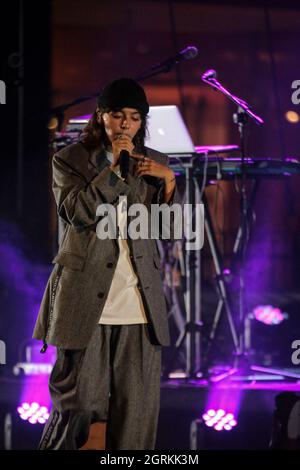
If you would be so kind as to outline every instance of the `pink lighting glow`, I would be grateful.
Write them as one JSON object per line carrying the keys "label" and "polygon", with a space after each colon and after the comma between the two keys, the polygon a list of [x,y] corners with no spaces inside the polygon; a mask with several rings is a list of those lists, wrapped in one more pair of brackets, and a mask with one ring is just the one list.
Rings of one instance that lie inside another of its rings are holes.
{"label": "pink lighting glow", "polygon": [[271,305],[260,305],[255,308],[252,313],[254,318],[259,321],[267,325],[277,325],[281,323],[286,317],[287,319],[287,314],[282,312],[279,308],[276,308]]}
{"label": "pink lighting glow", "polygon": [[22,405],[17,408],[17,410],[22,420],[27,421],[32,424],[36,424],[37,423],[41,424],[45,424],[47,420],[49,417],[49,412],[47,407],[45,406],[41,406],[39,403],[35,402],[30,403],[24,402]]}
{"label": "pink lighting glow", "polygon": [[233,413],[228,413],[223,409],[213,410],[215,409],[210,409],[204,413],[202,417],[205,423],[209,427],[213,427],[216,431],[221,431],[225,430],[228,431],[232,430],[236,425],[237,427],[237,422],[235,418]]}

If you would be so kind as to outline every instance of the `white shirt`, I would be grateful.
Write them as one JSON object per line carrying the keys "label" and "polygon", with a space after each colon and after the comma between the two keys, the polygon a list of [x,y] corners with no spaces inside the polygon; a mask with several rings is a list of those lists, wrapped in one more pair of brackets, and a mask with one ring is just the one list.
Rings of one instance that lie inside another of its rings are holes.
{"label": "white shirt", "polygon": [[[124,227],[126,223],[126,207],[124,201],[120,200],[117,209],[117,218],[119,229],[118,243],[120,252],[117,264],[106,302],[103,309],[99,323],[104,324],[129,324],[148,323],[147,317],[144,308],[140,292],[137,286],[138,280],[131,263],[129,247],[126,240],[122,238]],[[106,151],[106,155],[109,161],[113,162],[113,153]],[[112,170],[121,178],[119,164]]]}

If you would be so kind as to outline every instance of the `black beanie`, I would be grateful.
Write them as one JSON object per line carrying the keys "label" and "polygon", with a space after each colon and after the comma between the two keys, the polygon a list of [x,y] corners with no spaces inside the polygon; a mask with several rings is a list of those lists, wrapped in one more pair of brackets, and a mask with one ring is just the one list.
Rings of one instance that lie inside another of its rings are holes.
{"label": "black beanie", "polygon": [[106,85],[101,91],[97,99],[97,103],[98,107],[107,108],[114,110],[121,109],[125,107],[135,108],[145,115],[149,112],[149,105],[143,88],[134,80],[130,78],[120,78]]}

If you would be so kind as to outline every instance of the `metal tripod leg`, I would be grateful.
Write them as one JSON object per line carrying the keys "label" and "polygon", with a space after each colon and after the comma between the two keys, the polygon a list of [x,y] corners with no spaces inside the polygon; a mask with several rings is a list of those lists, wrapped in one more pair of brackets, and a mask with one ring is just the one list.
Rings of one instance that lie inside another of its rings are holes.
{"label": "metal tripod leg", "polygon": [[[184,329],[181,333],[177,340],[173,351],[168,363],[165,368],[163,372],[163,378],[167,380],[169,377],[169,373],[179,352],[182,345],[188,334],[193,335],[201,333],[203,325],[202,322],[196,323],[198,322],[190,322],[186,324]],[[195,378],[199,376],[196,369],[192,375],[186,375],[186,378]]]}
{"label": "metal tripod leg", "polygon": [[230,296],[226,285],[223,279],[223,275],[222,258],[218,248],[216,237],[214,232],[206,195],[204,193],[201,200],[204,204],[205,212],[205,229],[208,239],[210,248],[212,255],[217,276],[217,283],[219,290],[220,298],[210,335],[211,342],[214,339],[217,327],[220,319],[223,306],[224,304],[234,346],[236,353],[239,353],[239,346],[238,337],[233,319],[232,310],[230,304]]}
{"label": "metal tripod leg", "polygon": [[[200,293],[201,285],[200,258],[200,249],[185,249],[185,265],[186,289],[184,297],[186,316],[186,324],[184,330],[179,337],[176,343],[171,360],[165,368],[163,376],[167,378],[169,372],[180,347],[186,338],[186,378],[193,378],[198,377],[198,373],[201,369],[201,335],[200,335],[202,324],[200,320],[201,314],[201,297]],[[194,187],[193,174],[194,171],[193,162],[185,167],[185,191],[186,195],[185,202],[193,209],[197,203],[200,203],[200,193],[198,187]],[[193,212],[189,210],[185,212],[186,217],[185,222],[187,229],[187,239],[191,241],[189,237],[192,235]]]}
{"label": "metal tripod leg", "polygon": [[[202,199],[205,205],[205,213],[207,214],[206,223],[206,231],[210,245],[210,246],[217,275],[217,280],[220,297],[217,307],[213,323],[210,334],[210,339],[213,340],[215,336],[217,327],[221,317],[223,306],[225,304],[226,311],[230,313],[231,312],[230,305],[228,305],[227,298],[230,298],[228,294],[225,282],[224,282],[221,264],[221,256],[219,252],[217,242],[214,233],[206,196],[204,195]],[[254,182],[249,200],[249,204],[247,210],[247,218],[250,215],[258,187],[259,180],[255,179]],[[240,347],[236,329],[233,322],[231,313],[228,320],[231,327],[231,331],[235,348],[235,352],[238,353]],[[235,239],[233,252],[234,256],[238,251],[241,240],[241,228],[239,228]]]}

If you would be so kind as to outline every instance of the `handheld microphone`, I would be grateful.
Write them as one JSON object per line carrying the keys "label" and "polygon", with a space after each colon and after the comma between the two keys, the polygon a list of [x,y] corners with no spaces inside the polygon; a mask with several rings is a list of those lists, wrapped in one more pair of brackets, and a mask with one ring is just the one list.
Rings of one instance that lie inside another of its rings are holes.
{"label": "handheld microphone", "polygon": [[120,170],[122,178],[126,178],[128,174],[129,170],[129,160],[130,156],[128,151],[126,150],[121,150],[119,160]]}

